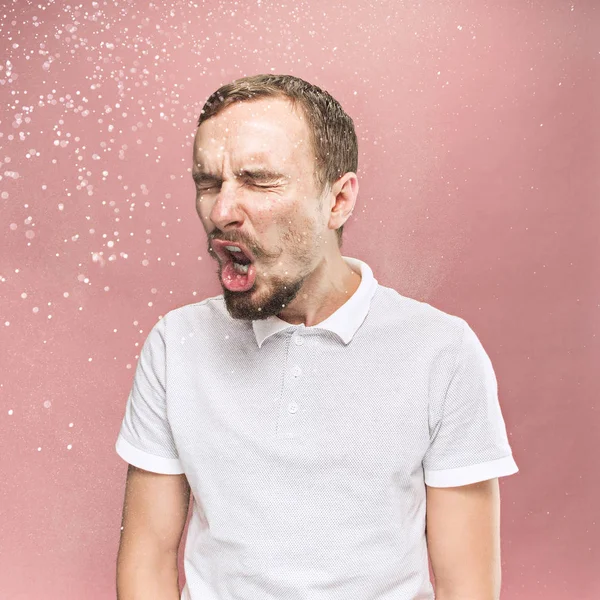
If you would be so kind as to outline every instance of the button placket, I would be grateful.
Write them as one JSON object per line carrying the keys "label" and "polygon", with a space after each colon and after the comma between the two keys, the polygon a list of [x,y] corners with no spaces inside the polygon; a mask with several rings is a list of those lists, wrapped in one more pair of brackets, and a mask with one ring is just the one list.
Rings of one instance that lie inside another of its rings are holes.
{"label": "button placket", "polygon": [[[294,414],[298,412],[299,405],[294,401],[293,401],[288,404],[288,411],[290,414]],[[292,375],[296,380],[300,377],[302,373],[302,369],[297,365],[292,368]],[[300,346],[304,344],[304,339],[300,334],[296,334],[294,341],[297,346]]]}
{"label": "button placket", "polygon": [[[301,398],[303,382],[300,381],[305,369],[300,366],[306,358],[307,342],[304,337],[295,332],[292,337],[293,343],[289,350],[287,372],[284,393],[289,400],[287,404],[281,407],[279,436],[287,438],[295,438],[302,433],[303,414]],[[298,348],[298,354],[296,354],[296,348]],[[299,346],[305,346],[300,349]]]}

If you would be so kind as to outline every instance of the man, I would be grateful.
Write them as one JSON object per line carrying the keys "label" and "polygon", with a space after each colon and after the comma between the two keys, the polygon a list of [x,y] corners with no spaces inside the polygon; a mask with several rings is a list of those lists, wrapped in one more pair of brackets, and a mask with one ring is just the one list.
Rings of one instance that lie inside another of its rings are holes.
{"label": "man", "polygon": [[474,332],[465,321],[379,285],[367,263],[340,254],[342,228],[354,208],[358,190],[356,137],[352,121],[329,93],[291,76],[261,75],[240,79],[217,90],[204,105],[195,139],[192,175],[196,185],[196,209],[207,234],[209,251],[216,260],[224,294],[172,310],[153,327],[142,348],[116,449],[128,464],[121,542],[117,562],[118,600],[179,599],[177,555],[192,493],[193,507],[185,548],[183,600],[430,600],[435,597],[427,566],[430,556],[437,600],[494,600],[500,596],[499,477],[518,472],[507,438],[492,364]]}

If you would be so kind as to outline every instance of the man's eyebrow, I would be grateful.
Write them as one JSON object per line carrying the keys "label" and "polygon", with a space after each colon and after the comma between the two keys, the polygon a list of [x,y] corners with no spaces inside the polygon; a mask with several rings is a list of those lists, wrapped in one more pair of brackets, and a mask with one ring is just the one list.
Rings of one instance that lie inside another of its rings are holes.
{"label": "man's eyebrow", "polygon": [[259,167],[255,167],[248,169],[243,169],[239,171],[239,175],[255,180],[260,181],[272,181],[284,179],[289,179],[289,176],[271,169]]}
{"label": "man's eyebrow", "polygon": [[210,174],[203,171],[194,171],[192,174],[193,180],[198,183],[209,181],[213,181],[220,182],[220,178]]}

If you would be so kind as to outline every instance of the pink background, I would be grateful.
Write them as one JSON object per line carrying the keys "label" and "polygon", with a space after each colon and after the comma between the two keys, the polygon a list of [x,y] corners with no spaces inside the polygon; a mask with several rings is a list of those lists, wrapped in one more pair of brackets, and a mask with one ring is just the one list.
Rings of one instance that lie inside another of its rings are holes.
{"label": "pink background", "polygon": [[380,283],[466,319],[478,333],[496,368],[505,420],[520,473],[502,480],[503,600],[592,600],[600,597],[599,506],[599,273],[600,13],[594,1],[537,0],[348,2],[201,2],[6,2],[1,14],[0,263],[0,595],[3,599],[92,600],[115,598],[115,574],[126,466],[113,450],[141,345],[160,314],[222,292],[195,209],[191,175],[191,144],[199,111],[211,91],[236,77],[263,72],[296,74],[330,91],[355,120],[359,142],[359,199],[345,231],[343,254],[366,260]]}

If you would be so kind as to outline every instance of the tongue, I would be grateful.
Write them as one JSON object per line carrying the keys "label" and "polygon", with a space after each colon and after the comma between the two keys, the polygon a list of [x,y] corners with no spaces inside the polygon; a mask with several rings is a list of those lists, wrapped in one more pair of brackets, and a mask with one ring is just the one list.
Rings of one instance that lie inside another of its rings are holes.
{"label": "tongue", "polygon": [[223,284],[229,291],[240,292],[247,291],[253,287],[256,277],[256,269],[254,264],[250,264],[246,274],[239,273],[235,270],[233,260],[229,260],[224,266],[222,270],[221,279]]}

